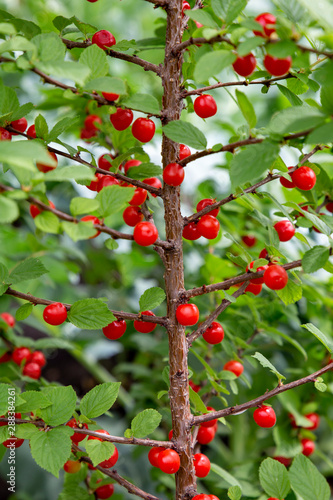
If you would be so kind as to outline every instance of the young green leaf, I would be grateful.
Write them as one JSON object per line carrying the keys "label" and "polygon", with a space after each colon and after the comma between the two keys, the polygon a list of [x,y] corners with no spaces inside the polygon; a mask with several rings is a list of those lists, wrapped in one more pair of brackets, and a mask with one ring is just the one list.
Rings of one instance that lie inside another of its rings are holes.
{"label": "young green leaf", "polygon": [[237,486],[233,486],[228,489],[228,496],[230,499],[231,500],[240,500],[242,496],[242,491],[240,487],[236,485]]}
{"label": "young green leaf", "polygon": [[82,399],[80,405],[80,410],[82,414],[91,419],[99,417],[111,408],[117,398],[120,386],[120,383],[115,383],[109,382],[107,383],[99,384],[87,393]]}
{"label": "young green leaf", "polygon": [[134,179],[141,180],[147,179],[148,178],[162,175],[162,168],[159,166],[152,163],[143,163],[137,167],[133,167],[128,170],[127,175],[128,176]]}
{"label": "young green leaf", "polygon": [[331,339],[329,338],[316,327],[312,324],[308,323],[300,326],[306,329],[316,337],[326,348],[332,355],[333,353],[333,343]]}
{"label": "young green leaf", "polygon": [[237,486],[241,489],[241,486],[238,480],[232,475],[224,469],[216,464],[215,463],[211,463],[211,471],[218,475],[220,477],[225,481],[232,486]]}
{"label": "young green leaf", "polygon": [[32,312],[33,308],[33,306],[31,303],[27,303],[20,306],[17,310],[15,314],[15,317],[17,321],[21,321],[24,320],[29,317]]}
{"label": "young green leaf", "polygon": [[55,426],[65,423],[70,419],[75,409],[77,396],[74,390],[70,385],[66,387],[49,387],[44,389],[43,393],[52,404],[41,410],[41,417],[47,424]]}
{"label": "young green leaf", "polygon": [[[14,222],[19,216],[19,211],[18,206],[16,202],[12,200],[0,195],[0,224],[6,224]],[[0,152],[0,156],[1,158],[1,154]]]}
{"label": "young green leaf", "polygon": [[255,127],[257,120],[254,108],[252,104],[246,95],[246,94],[236,89],[236,96],[239,107],[244,117],[248,123],[250,128],[250,129],[254,127]]}
{"label": "young green leaf", "polygon": [[286,286],[283,289],[275,291],[284,304],[287,305],[293,304],[302,298],[302,287],[301,285],[294,282],[293,280],[289,279]]}
{"label": "young green leaf", "polygon": [[143,438],[152,433],[159,425],[161,421],[162,417],[159,412],[153,409],[146,409],[138,414],[131,422],[131,430],[134,437],[139,438]]}
{"label": "young green leaf", "polygon": [[149,94],[142,94],[138,93],[133,95],[124,101],[124,106],[134,110],[141,111],[145,113],[150,113],[154,115],[156,114],[159,115],[160,113],[160,105],[156,98]]}
{"label": "young green leaf", "polygon": [[41,213],[37,215],[34,219],[35,224],[37,228],[44,232],[55,234],[58,234],[60,228],[60,224],[59,220],[56,215],[51,212],[47,211],[42,211]]}
{"label": "young green leaf", "polygon": [[48,271],[39,259],[33,258],[29,258],[24,261],[18,264],[11,272],[9,276],[9,281],[10,279],[11,284],[16,284],[25,281],[38,278],[48,272]]}
{"label": "young green leaf", "polygon": [[205,149],[207,145],[207,141],[205,135],[196,127],[190,123],[179,120],[180,121],[172,121],[163,127],[163,133],[170,139],[176,142],[185,144],[196,149]]}
{"label": "young green leaf", "polygon": [[23,404],[17,405],[19,412],[24,413],[33,411],[39,409],[43,409],[48,407],[52,405],[52,401],[47,398],[43,392],[33,391],[27,391],[21,394],[21,395],[24,400]]}
{"label": "young green leaf", "polygon": [[73,216],[79,215],[82,214],[89,214],[93,212],[99,208],[99,204],[98,200],[94,199],[90,199],[81,197],[75,197],[71,199],[70,208],[70,210]]}
{"label": "young green leaf", "polygon": [[206,53],[199,59],[196,65],[193,76],[196,81],[201,82],[205,82],[211,77],[219,75],[223,69],[229,67],[236,59],[236,55],[228,50],[219,50]]}
{"label": "young green leaf", "polygon": [[247,182],[252,182],[259,178],[267,170],[272,166],[279,153],[279,148],[276,144],[266,141],[260,144],[251,145],[246,147],[239,153],[234,156],[231,162],[230,169],[230,176],[232,184],[235,187],[241,186]]}
{"label": "young green leaf", "polygon": [[304,272],[308,273],[312,273],[320,269],[325,265],[328,260],[329,256],[329,250],[327,247],[320,245],[316,245],[305,253],[302,260],[302,265]]}
{"label": "young green leaf", "polygon": [[101,299],[91,299],[85,299],[75,302],[71,307],[68,316],[69,321],[74,324],[77,328],[86,329],[99,329],[104,327],[116,319],[105,303]]}
{"label": "young green leaf", "polygon": [[160,305],[165,299],[166,296],[165,293],[161,288],[157,287],[154,287],[147,289],[140,298],[139,302],[140,308],[140,312],[147,310],[153,309]]}
{"label": "young green leaf", "polygon": [[98,212],[101,217],[106,217],[124,209],[129,201],[130,201],[134,194],[134,188],[128,188],[122,187],[118,185],[111,185],[103,188],[98,194],[96,198],[100,205]]}
{"label": "young green leaf", "polygon": [[281,374],[270,362],[267,358],[260,353],[258,352],[256,352],[252,357],[258,360],[260,364],[264,367],[269,368],[271,372],[275,374],[278,378],[279,380],[287,378]]}
{"label": "young green leaf", "polygon": [[86,446],[86,450],[89,456],[92,461],[94,466],[98,465],[101,461],[107,460],[113,455],[115,448],[114,444],[110,442],[106,441],[100,441],[97,439],[92,439],[87,441]]}
{"label": "young green leaf", "polygon": [[276,460],[270,458],[266,458],[261,464],[259,470],[259,477],[260,483],[263,488],[268,495],[273,496],[278,499],[282,500],[286,497],[290,490],[290,482],[288,477],[288,473],[286,467]]}

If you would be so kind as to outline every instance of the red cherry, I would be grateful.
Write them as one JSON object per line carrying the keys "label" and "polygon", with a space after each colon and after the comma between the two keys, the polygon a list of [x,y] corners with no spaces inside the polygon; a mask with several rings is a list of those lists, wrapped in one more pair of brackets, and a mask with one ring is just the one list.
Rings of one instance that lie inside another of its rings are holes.
{"label": "red cherry", "polygon": [[255,56],[251,53],[247,55],[242,57],[243,56],[238,56],[236,60],[233,64],[233,68],[237,74],[238,73],[241,76],[246,77],[250,76],[255,70],[256,66],[256,60]]}
{"label": "red cherry", "polygon": [[296,421],[294,415],[290,413],[288,413],[288,417],[289,417],[292,428],[296,429],[297,427],[298,429],[298,424],[297,426]]}
{"label": "red cherry", "polygon": [[156,227],[153,223],[149,222],[140,222],[135,226],[133,234],[134,241],[141,246],[148,246],[155,243],[158,238],[158,231]]}
{"label": "red cherry", "polygon": [[270,265],[266,270],[264,274],[264,282],[268,288],[274,290],[278,290],[282,289],[287,285],[288,279],[288,275],[284,268],[278,265]]}
{"label": "red cherry", "polygon": [[15,348],[12,354],[12,360],[19,366],[21,365],[23,361],[27,361],[30,358],[31,354],[31,350],[26,347],[19,347]]}
{"label": "red cherry", "polygon": [[151,448],[148,454],[148,458],[151,465],[155,467],[158,467],[158,457],[161,452],[165,450],[165,448],[159,447],[155,447]]}
{"label": "red cherry", "polygon": [[31,355],[29,359],[29,363],[35,363],[39,365],[42,369],[46,364],[46,360],[44,355],[43,352],[36,350]]}
{"label": "red cherry", "polygon": [[133,227],[137,224],[142,221],[144,217],[139,207],[133,206],[129,206],[124,210],[123,215],[123,219],[125,223],[129,226]]}
{"label": "red cherry", "polygon": [[123,336],[126,330],[126,321],[124,320],[117,320],[112,322],[108,325],[102,329],[104,335],[109,339],[114,340],[118,339]]}
{"label": "red cherry", "polygon": [[245,293],[249,292],[255,295],[256,296],[260,294],[262,290],[262,284],[257,284],[250,282],[248,286],[246,287],[245,292]]}
{"label": "red cherry", "polygon": [[[197,212],[198,212],[211,205],[215,203],[217,201],[213,199],[201,199],[203,200],[199,201],[196,207]],[[208,212],[207,215],[210,215],[216,218],[219,212],[219,207]]]}
{"label": "red cherry", "polygon": [[274,224],[274,227],[278,234],[279,239],[282,243],[288,241],[294,236],[295,232],[295,228],[292,223],[288,220],[283,220]]}
{"label": "red cherry", "polygon": [[191,155],[191,151],[189,147],[183,144],[180,144],[179,147],[179,159],[180,161],[186,158]]}
{"label": "red cherry", "polygon": [[266,37],[270,37],[271,34],[275,32],[275,28],[273,27],[268,27],[266,26],[273,25],[276,23],[276,17],[273,15],[269,13],[262,13],[255,18],[255,21],[259,23],[263,26],[263,32],[259,31],[253,31],[253,33],[257,36]]}
{"label": "red cherry", "polygon": [[326,209],[327,210],[332,213],[333,213],[333,202],[328,202],[330,203],[327,203],[325,207]]}
{"label": "red cherry", "polygon": [[151,119],[143,118],[137,118],[134,122],[132,126],[132,134],[135,138],[144,143],[146,143],[150,141],[153,137],[155,133],[155,124]]}
{"label": "red cherry", "polygon": [[98,184],[101,178],[104,177],[104,174],[99,173],[95,173],[95,176],[96,180],[92,180],[91,183],[86,187],[92,191],[97,191]]}
{"label": "red cherry", "polygon": [[112,165],[108,159],[109,157],[112,161],[114,159],[113,155],[109,154],[111,153],[105,153],[107,154],[103,154],[98,160],[98,167],[109,172]]}
{"label": "red cherry", "polygon": [[62,303],[56,302],[46,306],[46,307],[43,312],[43,317],[45,322],[51,325],[52,325],[56,326],[61,324],[64,323],[67,318],[67,312],[66,308]]}
{"label": "red cherry", "polygon": [[133,120],[133,113],[131,110],[118,108],[116,112],[114,114],[110,115],[110,120],[114,128],[119,131],[122,131],[128,128],[131,124]]}
{"label": "red cherry", "polygon": [[23,445],[24,439],[20,439],[14,436],[12,436],[12,437],[2,443],[6,448],[10,448],[14,446],[16,448],[17,448]]}
{"label": "red cherry", "polygon": [[302,166],[295,171],[291,174],[292,180],[296,187],[302,190],[306,191],[310,190],[315,186],[316,182],[316,175],[314,171],[309,167],[305,166]]}
{"label": "red cherry", "polygon": [[[213,427],[218,424],[216,423],[218,422],[217,419],[214,419],[206,422],[202,422],[201,425],[203,427],[208,428]],[[215,411],[215,409],[209,406],[207,406],[207,410],[214,411]],[[206,414],[205,412],[204,414]]]}
{"label": "red cherry", "polygon": [[281,456],[274,456],[276,457],[271,457],[275,460],[279,461],[279,462],[287,467],[291,464],[292,460],[293,459]]}
{"label": "red cherry", "polygon": [[171,474],[175,473],[179,470],[180,464],[180,460],[179,456],[175,450],[170,449],[166,449],[160,453],[158,457],[158,466],[164,473]]}
{"label": "red cherry", "polygon": [[13,316],[9,313],[6,312],[2,313],[1,312],[0,317],[5,321],[9,327],[13,328],[15,325],[15,320]]}
{"label": "red cherry", "polygon": [[200,385],[194,384],[191,379],[189,382],[189,386],[191,387],[194,392],[199,392],[200,388],[201,388]]}
{"label": "red cherry", "polygon": [[70,460],[69,460],[64,464],[63,469],[64,467],[65,472],[70,473],[74,473],[78,472],[81,468],[81,464],[79,461],[75,460],[76,461]]}
{"label": "red cherry", "polygon": [[11,141],[12,139],[12,134],[4,128],[2,127],[0,127],[0,141]]}
{"label": "red cherry", "polygon": [[183,238],[187,239],[188,240],[196,240],[200,238],[202,236],[201,235],[198,230],[196,222],[191,222],[184,227],[182,234]]}
{"label": "red cherry", "polygon": [[87,129],[83,128],[80,133],[80,138],[83,140],[88,141],[86,140],[96,136],[97,135],[96,130],[92,130],[88,131]]}
{"label": "red cherry", "polygon": [[183,18],[185,14],[184,13],[185,10],[187,10],[191,9],[191,7],[189,3],[185,0],[184,2],[183,0],[182,12],[182,16]]}
{"label": "red cherry", "polygon": [[215,427],[211,427],[207,428],[200,425],[197,436],[197,441],[202,445],[210,443],[214,438],[216,433],[216,431]]}
{"label": "red cherry", "polygon": [[[295,187],[295,186],[294,182],[287,179],[283,177],[280,177],[280,183],[286,188],[290,189]],[[288,171],[289,171],[295,167],[288,167]],[[291,173],[290,176],[292,175]]]}
{"label": "red cherry", "polygon": [[213,216],[208,214],[201,217],[198,223],[197,222],[197,227],[200,234],[207,239],[215,239],[217,236],[219,232],[220,226],[219,221]]}
{"label": "red cherry", "polygon": [[[102,500],[106,500],[112,496],[114,492],[114,485],[112,484],[107,484],[102,486],[101,486],[96,489],[95,492],[97,499]],[[97,483],[101,481],[101,479],[100,479],[96,481],[98,482]]]}
{"label": "red cherry", "polygon": [[193,462],[195,470],[195,475],[198,477],[202,478],[207,476],[210,470],[210,461],[207,456],[201,453],[196,453],[193,458]]}
{"label": "red cherry", "polygon": [[276,76],[282,76],[288,73],[291,67],[292,61],[292,60],[291,56],[287,56],[286,58],[277,58],[267,54],[264,59],[263,63],[265,68],[271,75]]}
{"label": "red cherry", "polygon": [[27,135],[31,138],[35,138],[37,137],[36,134],[35,125],[31,125],[28,129],[27,131]]}
{"label": "red cherry", "polygon": [[34,379],[39,379],[41,375],[41,369],[40,365],[34,362],[30,362],[30,359],[25,365],[23,369],[23,375],[27,376]]}
{"label": "red cherry", "polygon": [[305,415],[305,417],[313,424],[309,427],[305,427],[309,430],[315,430],[318,428],[320,421],[320,416],[316,413],[310,413]]}
{"label": "red cherry", "polygon": [[221,342],[223,340],[224,336],[224,332],[223,328],[220,324],[220,323],[214,321],[205,331],[203,334],[203,337],[206,342],[210,344],[217,344]]}
{"label": "red cherry", "polygon": [[[27,128],[28,123],[25,117],[21,118],[12,122],[11,123],[10,125],[16,130],[23,133]],[[19,135],[16,133],[10,133],[13,135]]]}
{"label": "red cherry", "polygon": [[97,126],[96,128],[96,124],[102,124],[102,121],[100,117],[96,115],[90,115],[86,117],[84,123],[84,128],[88,131],[98,132],[99,130]]}
{"label": "red cherry", "polygon": [[[97,217],[90,215],[88,215],[81,218],[81,222],[87,222],[92,221],[94,226],[95,225],[97,224],[100,225],[101,223],[101,222]],[[89,237],[89,239],[92,239],[97,237],[102,232],[98,230],[96,230],[96,234],[93,236]]]}
{"label": "red cherry", "polygon": [[142,162],[138,160],[132,159],[130,160],[128,160],[124,165],[124,171],[126,176],[128,171],[128,170],[133,167],[135,167],[141,165]]}
{"label": "red cherry", "polygon": [[103,175],[102,173],[102,177],[99,178],[97,185],[97,192],[100,192],[104,187],[109,186],[115,185],[119,185],[119,181],[115,178],[109,175]]}
{"label": "red cherry", "polygon": [[[88,429],[88,425],[85,423],[81,423],[77,422],[75,418],[70,419],[67,423],[65,424],[73,429]],[[75,432],[71,437],[70,435],[71,440],[76,444],[80,442],[85,439],[86,435],[87,434],[79,433]]]}
{"label": "red cherry", "polygon": [[[155,323],[139,320],[135,320],[134,323],[134,327],[138,332],[143,333],[149,333],[153,331],[156,328],[157,324]],[[141,313],[143,315],[151,316],[155,316],[155,315],[152,311],[148,310]]]}
{"label": "red cherry", "polygon": [[147,191],[144,189],[140,187],[137,187],[132,198],[129,202],[129,204],[133,206],[137,206],[142,205],[145,201],[147,197]]}
{"label": "red cherry", "polygon": [[107,100],[113,102],[117,100],[120,96],[119,94],[104,92],[102,92],[103,97]]}
{"label": "red cherry", "polygon": [[302,454],[306,456],[309,456],[314,452],[315,448],[315,442],[309,439],[305,438],[301,440],[302,450]]}
{"label": "red cherry", "polygon": [[262,249],[259,255],[259,258],[267,258],[268,254],[267,250],[266,249],[265,247],[264,249]]}
{"label": "red cherry", "polygon": [[11,361],[12,357],[11,353],[10,352],[6,352],[1,356],[0,357],[0,364],[3,363],[5,363]]}
{"label": "red cherry", "polygon": [[[158,178],[154,177],[150,178],[148,178],[143,180],[143,182],[149,185],[158,189],[160,189],[162,188],[162,184],[160,180]],[[150,193],[150,195],[156,198],[157,195],[152,193]]]}
{"label": "red cherry", "polygon": [[211,496],[206,494],[197,494],[199,495],[195,495],[192,499],[193,500],[211,500]]}
{"label": "red cherry", "polygon": [[99,0],[86,0],[91,3],[94,3]]}
{"label": "red cherry", "polygon": [[215,115],[217,111],[217,107],[216,103],[214,99],[211,95],[201,95],[196,98],[194,102],[194,110],[197,115],[202,118],[207,118]]}
{"label": "red cherry", "polygon": [[177,186],[181,185],[183,181],[185,176],[185,172],[183,167],[180,165],[176,163],[169,163],[165,168],[163,172],[163,179],[166,184],[173,186]]}
{"label": "red cherry", "polygon": [[276,415],[273,408],[268,406],[262,405],[261,407],[257,408],[254,412],[253,417],[258,426],[265,428],[270,428],[274,426],[276,422]]}
{"label": "red cherry", "polygon": [[100,466],[104,468],[110,468],[114,466],[118,460],[119,456],[119,454],[117,449],[115,446],[115,449],[112,455],[109,459],[105,460],[98,464]]}
{"label": "red cherry", "polygon": [[232,372],[238,377],[243,373],[244,369],[243,365],[239,362],[236,360],[231,360],[224,364],[223,370],[230,371]]}
{"label": "red cherry", "polygon": [[[250,283],[254,284],[259,285],[264,283],[264,279],[262,276],[261,278],[257,278],[250,280]],[[261,266],[257,268],[256,272],[258,272],[265,271],[268,267],[268,265],[264,266]],[[253,260],[246,268],[246,271],[253,268],[254,262]]]}
{"label": "red cherry", "polygon": [[192,326],[198,322],[199,318],[199,312],[198,307],[194,304],[182,304],[177,307],[176,314],[177,321],[182,325],[187,326]]}
{"label": "red cherry", "polygon": [[116,42],[115,38],[112,33],[106,30],[100,30],[93,35],[92,40],[92,44],[96,44],[99,47],[105,50],[108,47],[110,47],[116,44]]}
{"label": "red cherry", "polygon": [[57,166],[58,164],[58,160],[56,154],[52,152],[48,151],[49,156],[56,162],[55,166],[47,165],[40,162],[37,162],[36,165],[39,171],[46,173],[46,172],[54,170]]}
{"label": "red cherry", "polygon": [[255,237],[251,235],[246,235],[242,237],[242,239],[243,243],[250,248],[254,246],[256,246],[255,245],[257,241],[256,237]]}
{"label": "red cherry", "polygon": [[207,496],[211,499],[209,500],[218,500],[220,499],[216,496],[212,494],[210,494]]}
{"label": "red cherry", "polygon": [[[42,212],[43,212],[43,209],[42,209],[37,206],[32,204],[31,206],[30,204],[30,215],[34,218]],[[48,201],[49,206],[53,209],[55,209],[55,206],[52,201]]]}

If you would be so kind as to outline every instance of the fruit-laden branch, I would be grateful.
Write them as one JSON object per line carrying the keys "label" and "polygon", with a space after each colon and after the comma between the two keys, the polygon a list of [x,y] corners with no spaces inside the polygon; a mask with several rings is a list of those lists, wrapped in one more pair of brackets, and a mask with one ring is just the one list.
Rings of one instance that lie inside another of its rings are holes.
{"label": "fruit-laden branch", "polygon": [[202,37],[195,38],[191,37],[187,40],[175,46],[172,53],[176,54],[183,51],[188,47],[192,45],[203,44],[212,44],[220,42],[224,42],[227,43],[236,49],[236,45],[228,38],[222,35],[217,35],[209,39]]}
{"label": "fruit-laden branch", "polygon": [[[231,194],[227,197],[206,207],[202,210],[184,218],[184,225],[186,225],[193,221],[197,220],[204,215],[209,213],[212,209],[220,207],[248,193],[254,193],[260,187],[273,180],[280,178],[283,174],[275,174],[269,173],[265,178],[252,186],[245,189],[240,193],[236,194]],[[288,170],[288,174],[293,173],[297,169],[298,165],[301,165],[306,162],[317,152],[323,149],[326,146],[317,145],[308,153],[301,158],[297,165],[292,168],[293,169]]]}
{"label": "fruit-laden branch", "polygon": [[203,422],[206,422],[218,418],[241,413],[250,408],[253,408],[261,405],[264,401],[284,392],[310,382],[315,382],[318,377],[327,372],[333,369],[333,361],[323,368],[307,376],[284,385],[279,385],[274,389],[254,399],[242,404],[226,408],[227,409],[212,412],[208,414],[193,417],[192,425],[199,425]]}
{"label": "fruit-laden branch", "polygon": [[[190,347],[192,345],[193,341],[200,337],[205,331],[213,322],[231,303],[231,301],[227,299],[223,299],[221,303],[208,317],[200,326],[197,330],[187,337],[188,346]],[[246,282],[236,291],[232,295],[235,299],[244,293],[248,283]]]}
{"label": "fruit-laden branch", "polygon": [[[167,326],[168,322],[167,318],[164,317],[144,315],[140,313],[138,314],[130,313],[122,311],[110,310],[118,319],[131,320],[129,321],[141,320],[146,322],[150,322],[162,325],[163,326]],[[35,305],[49,305],[57,302],[53,301],[33,296],[33,295],[20,292],[9,287],[4,294],[10,295],[30,302]],[[71,304],[63,303],[63,304],[69,312]]]}
{"label": "fruit-laden branch", "polygon": [[[105,51],[110,57],[120,59],[140,66],[146,71],[151,71],[155,73],[159,76],[161,76],[162,70],[161,66],[159,66],[141,59],[135,55],[130,55],[126,54],[110,49]],[[63,42],[69,50],[76,48],[85,48],[93,44],[90,39],[83,42],[77,42],[62,38]]]}
{"label": "fruit-laden branch", "polygon": [[[263,277],[265,271],[255,272],[256,273],[248,272],[243,274],[226,280],[222,282],[209,285],[202,285],[201,287],[195,288],[182,292],[181,297],[182,300],[187,300],[193,297],[221,290],[226,290],[238,284],[243,282],[247,282],[253,279]],[[301,267],[303,261],[297,260],[280,266],[286,270],[295,269],[293,268]]]}

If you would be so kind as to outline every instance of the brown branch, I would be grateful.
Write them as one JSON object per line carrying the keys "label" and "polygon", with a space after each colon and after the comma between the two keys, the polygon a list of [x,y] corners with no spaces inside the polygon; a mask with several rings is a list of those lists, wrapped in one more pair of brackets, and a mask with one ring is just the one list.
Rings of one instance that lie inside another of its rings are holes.
{"label": "brown branch", "polygon": [[[190,347],[194,341],[202,335],[205,331],[212,323],[232,302],[227,299],[223,299],[221,303],[208,317],[200,326],[199,328],[190,335],[187,336],[188,347]],[[231,295],[236,298],[245,293],[245,290],[248,284],[247,281],[236,291]]]}
{"label": "brown branch", "polygon": [[159,7],[164,8],[168,6],[168,4],[167,0],[144,0],[155,5],[155,8]]}
{"label": "brown branch", "polygon": [[[133,321],[138,320],[159,324],[163,326],[167,326],[168,322],[167,317],[151,316],[140,314],[130,313],[109,309],[118,319],[125,319]],[[20,292],[9,287],[4,293],[8,295],[16,297],[30,302],[35,305],[49,305],[54,303],[57,301],[53,301],[33,296],[33,295]],[[71,308],[71,304],[63,303],[68,312]]]}
{"label": "brown branch", "polygon": [[[193,297],[221,290],[226,290],[238,284],[243,282],[247,282],[253,279],[259,278],[264,275],[264,271],[254,273],[250,272],[225,280],[225,281],[209,285],[203,285],[200,287],[191,289],[186,291],[181,294],[181,299],[187,300]],[[301,267],[303,261],[298,260],[282,265],[282,266],[286,271],[294,268]]]}
{"label": "brown branch", "polygon": [[328,58],[333,58],[333,52],[328,52],[324,50],[315,49],[311,47],[304,46],[300,44],[296,44],[299,49],[304,52],[309,52],[314,53],[318,55],[323,55]]}
{"label": "brown branch", "polygon": [[259,406],[265,401],[275,396],[288,390],[293,389],[309,382],[315,382],[318,377],[327,372],[333,369],[333,361],[323,368],[307,376],[284,385],[280,385],[274,389],[252,400],[242,404],[234,406],[218,411],[212,412],[208,414],[193,417],[192,425],[199,425],[203,422],[230,415],[235,415],[244,412],[245,410]]}
{"label": "brown branch", "polygon": [[195,38],[191,37],[187,40],[179,44],[175,45],[173,50],[173,54],[176,54],[183,51],[188,47],[192,45],[203,44],[213,44],[219,42],[223,42],[227,43],[233,47],[237,47],[236,46],[231,40],[224,36],[220,35],[217,35],[212,38],[208,39],[201,37]]}

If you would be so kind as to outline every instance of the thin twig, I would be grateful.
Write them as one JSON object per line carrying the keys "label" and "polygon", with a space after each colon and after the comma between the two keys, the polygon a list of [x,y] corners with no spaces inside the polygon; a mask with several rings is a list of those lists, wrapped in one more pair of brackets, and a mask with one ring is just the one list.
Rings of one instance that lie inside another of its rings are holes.
{"label": "thin twig", "polygon": [[217,35],[212,38],[208,39],[201,37],[195,38],[191,37],[187,40],[175,46],[172,53],[176,54],[183,51],[188,47],[192,45],[203,44],[212,44],[220,42],[224,42],[227,43],[233,47],[237,46],[228,38],[222,35]]}

